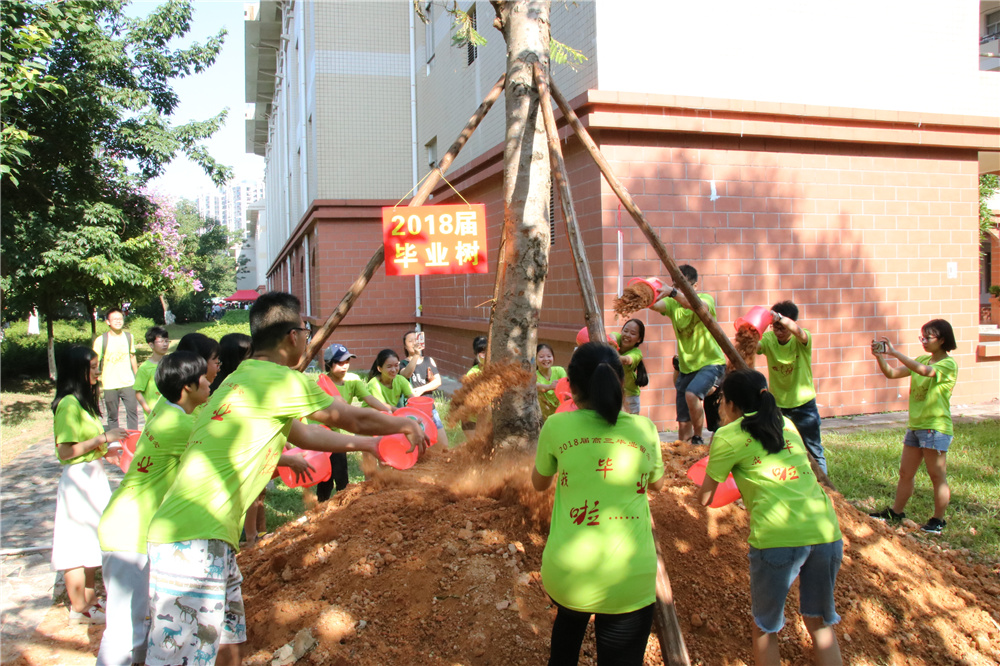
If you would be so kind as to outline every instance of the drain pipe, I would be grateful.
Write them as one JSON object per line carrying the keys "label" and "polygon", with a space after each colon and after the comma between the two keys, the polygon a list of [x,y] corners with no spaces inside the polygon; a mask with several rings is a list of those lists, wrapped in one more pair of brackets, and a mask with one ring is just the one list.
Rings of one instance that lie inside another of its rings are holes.
{"label": "drain pipe", "polygon": [[[411,167],[413,187],[415,191],[418,184],[418,158],[416,80],[415,67],[416,62],[415,17],[415,12],[411,9],[407,12],[409,17],[410,64],[409,68],[410,84],[411,145]],[[420,319],[422,310],[421,297],[421,279],[419,275],[414,277],[415,297],[415,308],[416,330],[421,330]]]}

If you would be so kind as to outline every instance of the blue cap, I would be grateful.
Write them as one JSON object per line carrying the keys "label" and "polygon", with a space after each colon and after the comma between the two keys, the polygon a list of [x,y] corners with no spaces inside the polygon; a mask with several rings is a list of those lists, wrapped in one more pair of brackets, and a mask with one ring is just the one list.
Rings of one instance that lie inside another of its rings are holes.
{"label": "blue cap", "polygon": [[350,358],[356,358],[356,356],[348,351],[346,347],[340,344],[334,344],[326,349],[324,353],[324,360],[327,362],[331,362],[340,363]]}

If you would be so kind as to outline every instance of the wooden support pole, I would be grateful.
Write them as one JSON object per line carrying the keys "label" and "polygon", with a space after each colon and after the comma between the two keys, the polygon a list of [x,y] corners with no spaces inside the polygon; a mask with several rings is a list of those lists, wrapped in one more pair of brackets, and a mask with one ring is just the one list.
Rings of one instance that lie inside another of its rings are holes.
{"label": "wooden support pole", "polygon": [[662,553],[655,525],[651,518],[653,537],[657,558],[656,595],[656,602],[654,608],[654,628],[660,643],[662,660],[666,666],[690,666],[690,662],[678,620],[670,583]]}
{"label": "wooden support pole", "polygon": [[590,340],[605,343],[607,334],[604,325],[602,309],[596,290],[595,283],[586,255],[585,247],[576,217],[564,159],[562,153],[548,85],[548,79],[540,63],[534,62],[533,67],[535,81],[539,91],[541,107],[547,136],[552,172],[567,228],[567,234],[574,261],[578,283],[584,302],[584,316]]}
{"label": "wooden support pole", "polygon": [[[313,336],[297,366],[296,370],[303,371],[323,347],[337,327],[348,313],[352,306],[384,261],[384,248],[381,244],[354,283],[323,325]],[[499,79],[470,118],[465,127],[435,168],[428,175],[408,205],[413,206],[422,205],[467,142],[504,89],[505,73]]]}
{"label": "wooden support pole", "polygon": [[613,173],[610,166],[591,137],[565,99],[554,82],[550,81],[551,94],[564,116],[596,163],[610,186],[645,236],[678,288],[685,296],[694,311],[737,369],[748,369],[747,364],[718,324],[711,316],[706,306],[682,274],[663,243],[649,224],[627,190]]}

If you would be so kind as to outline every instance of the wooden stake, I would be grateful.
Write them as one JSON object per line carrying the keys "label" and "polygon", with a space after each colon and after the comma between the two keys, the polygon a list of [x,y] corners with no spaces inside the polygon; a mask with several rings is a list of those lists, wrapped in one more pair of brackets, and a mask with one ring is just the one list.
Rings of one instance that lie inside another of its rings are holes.
{"label": "wooden stake", "polygon": [[689,666],[690,662],[678,620],[670,583],[662,553],[655,525],[651,518],[653,537],[657,558],[656,595],[656,602],[654,608],[654,628],[660,643],[662,660],[668,666]]}
{"label": "wooden stake", "polygon": [[584,316],[591,341],[605,342],[607,334],[604,325],[602,309],[596,290],[594,279],[586,255],[585,247],[576,217],[565,164],[562,153],[548,85],[548,80],[540,63],[534,62],[533,68],[536,84],[539,89],[541,108],[545,124],[553,176],[558,193],[572,253],[579,287],[584,300]]}
{"label": "wooden stake", "polygon": [[568,122],[601,171],[610,186],[645,236],[680,291],[684,293],[693,310],[698,316],[737,369],[748,369],[747,364],[718,324],[711,316],[706,306],[682,274],[663,243],[649,224],[627,190],[613,173],[610,166],[591,137],[565,99],[554,82],[550,82],[551,94]]}
{"label": "wooden stake", "polygon": [[[321,328],[313,336],[297,366],[296,370],[303,371],[326,343],[334,331],[348,313],[352,306],[384,261],[384,248],[381,244],[362,272]],[[408,204],[410,206],[421,206],[467,142],[504,89],[505,73],[500,78],[471,117],[465,127],[435,168],[431,172]]]}

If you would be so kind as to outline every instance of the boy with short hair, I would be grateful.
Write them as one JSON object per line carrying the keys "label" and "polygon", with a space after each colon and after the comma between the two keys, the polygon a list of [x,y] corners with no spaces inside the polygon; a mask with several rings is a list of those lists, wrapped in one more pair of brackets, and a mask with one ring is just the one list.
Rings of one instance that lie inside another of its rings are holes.
{"label": "boy with short hair", "polygon": [[241,585],[242,577],[235,560],[244,513],[271,478],[286,440],[305,449],[331,452],[359,450],[377,454],[377,438],[346,435],[298,421],[304,417],[332,427],[373,435],[405,434],[414,446],[424,450],[427,440],[416,421],[347,405],[334,399],[294,368],[303,354],[309,337],[296,296],[276,291],[260,296],[249,311],[254,353],[219,386],[197,419],[175,481],[152,520],[147,537],[150,562],[150,630],[145,663],[151,666],[211,662],[223,651],[231,663],[240,663],[238,644],[247,640]]}
{"label": "boy with short hair", "polygon": [[[705,414],[702,401],[725,371],[725,357],[718,343],[695,312],[683,293],[674,286],[650,307],[671,320],[676,338],[679,373],[675,384],[677,417],[679,425],[679,440],[703,446],[702,432]],[[694,267],[684,264],[678,268],[695,291],[698,286],[698,273]],[[712,318],[716,318],[716,307],[714,298],[705,292],[697,295],[706,306]]]}
{"label": "boy with short hair", "polygon": [[135,450],[131,467],[107,505],[98,528],[107,598],[107,623],[96,662],[97,666],[118,666],[143,662],[145,656],[149,583],[149,567],[146,542],[149,523],[176,475],[180,457],[186,448],[194,422],[192,415],[194,408],[208,401],[210,389],[206,376],[207,364],[202,357],[191,352],[177,352],[163,358],[156,367],[156,382],[164,395],[152,408]]}
{"label": "boy with short hair", "polygon": [[124,331],[125,316],[120,308],[112,308],[106,314],[106,320],[109,330],[94,340],[93,347],[98,356],[101,375],[101,382],[107,413],[109,429],[119,427],[119,400],[124,404],[128,429],[134,430],[138,428],[137,404],[135,391],[133,387],[137,366],[135,344],[131,334]]}
{"label": "boy with short hair", "polygon": [[135,381],[133,385],[137,400],[144,413],[148,415],[157,401],[160,395],[154,379],[158,364],[167,352],[169,347],[169,334],[165,327],[153,326],[145,333],[145,339],[152,351],[150,358],[140,365],[135,374]]}
{"label": "boy with short hair", "polygon": [[827,474],[827,465],[821,440],[820,422],[811,366],[812,350],[812,338],[810,332],[797,324],[799,309],[790,299],[774,304],[771,309],[772,319],[771,329],[763,334],[757,348],[757,354],[766,356],[770,390],[783,414],[794,423],[808,451],[815,459],[820,469]]}

